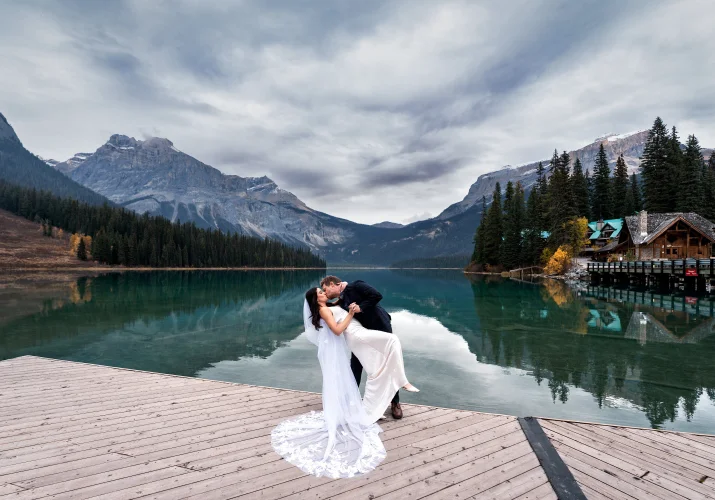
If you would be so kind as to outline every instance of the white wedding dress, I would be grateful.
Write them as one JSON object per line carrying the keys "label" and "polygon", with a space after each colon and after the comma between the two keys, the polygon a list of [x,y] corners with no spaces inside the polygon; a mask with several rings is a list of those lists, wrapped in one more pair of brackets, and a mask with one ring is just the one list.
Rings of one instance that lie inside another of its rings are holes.
{"label": "white wedding dress", "polygon": [[[370,472],[385,458],[386,452],[378,434],[382,431],[376,422],[389,404],[396,391],[407,383],[403,368],[401,347],[396,335],[367,329],[354,319],[342,335],[335,335],[321,319],[321,329],[316,330],[310,321],[310,312],[306,301],[304,305],[305,336],[318,347],[318,356],[323,376],[323,411],[304,414],[282,422],[271,433],[273,449],[286,460],[308,474],[333,478],[346,478]],[[364,398],[361,402],[359,390],[350,367],[350,350],[360,359],[368,375]],[[330,307],[337,323],[348,314],[338,306]]]}

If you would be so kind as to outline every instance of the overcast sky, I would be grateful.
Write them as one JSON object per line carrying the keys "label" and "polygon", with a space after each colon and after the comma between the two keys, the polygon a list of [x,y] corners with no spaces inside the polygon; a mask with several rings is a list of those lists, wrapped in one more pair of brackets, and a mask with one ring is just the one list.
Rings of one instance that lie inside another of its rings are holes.
{"label": "overcast sky", "polygon": [[115,132],[141,138],[156,136],[170,138],[177,148],[227,173],[249,176],[267,175],[315,209],[360,222],[404,222],[435,215],[462,198],[481,173],[550,156],[553,149],[576,149],[605,134],[647,129],[657,114],[680,129],[682,137],[694,132],[704,146],[715,147],[715,3],[711,0],[552,0],[457,1],[291,0],[186,0],[158,1],[0,0],[0,108],[29,150],[44,157],[64,160],[78,152],[93,152]]}

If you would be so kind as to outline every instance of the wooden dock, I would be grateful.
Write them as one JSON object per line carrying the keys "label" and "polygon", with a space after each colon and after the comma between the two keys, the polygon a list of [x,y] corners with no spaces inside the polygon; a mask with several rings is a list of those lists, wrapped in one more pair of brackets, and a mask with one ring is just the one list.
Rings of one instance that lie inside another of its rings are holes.
{"label": "wooden dock", "polygon": [[547,419],[531,419],[417,405],[404,405],[404,420],[381,422],[388,457],[374,472],[358,478],[337,480],[307,476],[274,453],[270,445],[270,430],[282,419],[322,407],[318,394],[198,379],[26,356],[0,362],[0,499],[168,499],[191,498],[204,500],[237,498],[290,499],[348,498],[371,499],[513,498],[534,499],[559,498],[715,498],[715,436],[658,431]]}

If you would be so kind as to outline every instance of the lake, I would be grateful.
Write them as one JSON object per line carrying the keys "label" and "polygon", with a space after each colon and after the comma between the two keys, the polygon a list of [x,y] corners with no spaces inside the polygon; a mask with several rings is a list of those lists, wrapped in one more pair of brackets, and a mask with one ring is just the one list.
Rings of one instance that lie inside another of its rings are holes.
{"label": "lake", "polygon": [[[706,298],[650,295],[644,292],[587,287],[577,292],[560,282],[528,283],[481,276],[466,277],[459,271],[409,270],[328,270],[346,280],[363,279],[383,293],[383,305],[392,316],[394,332],[402,341],[407,376],[422,392],[401,394],[403,402],[523,416],[540,416],[707,433],[715,433],[715,327],[712,301]],[[321,377],[315,347],[301,335],[303,292],[320,281],[321,271],[170,272],[156,271],[116,273],[0,288],[0,359],[33,355],[188,376],[300,390],[320,391]]]}

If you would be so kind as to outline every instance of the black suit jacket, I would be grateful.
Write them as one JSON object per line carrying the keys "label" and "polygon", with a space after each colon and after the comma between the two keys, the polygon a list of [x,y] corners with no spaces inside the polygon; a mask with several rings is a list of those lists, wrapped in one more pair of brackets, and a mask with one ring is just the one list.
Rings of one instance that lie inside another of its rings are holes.
{"label": "black suit jacket", "polygon": [[356,302],[360,307],[362,312],[355,315],[355,317],[365,328],[392,333],[391,318],[389,314],[379,305],[382,295],[375,289],[360,279],[348,284],[341,294],[339,304],[344,310],[348,311],[350,303]]}

